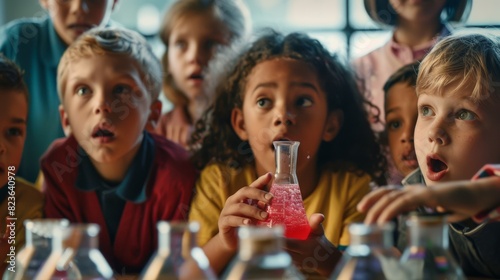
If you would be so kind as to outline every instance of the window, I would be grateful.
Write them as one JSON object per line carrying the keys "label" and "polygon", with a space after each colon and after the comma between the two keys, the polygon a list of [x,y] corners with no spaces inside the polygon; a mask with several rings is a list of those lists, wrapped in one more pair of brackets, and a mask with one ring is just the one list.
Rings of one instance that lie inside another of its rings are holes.
{"label": "window", "polygon": [[[347,59],[360,56],[367,53],[386,42],[391,37],[391,30],[382,28],[370,19],[365,10],[363,0],[244,0],[251,14],[254,30],[258,30],[265,27],[271,27],[283,32],[300,31],[318,39],[332,52],[336,52]],[[114,19],[129,28],[137,29],[141,26],[152,27],[156,21],[155,16],[163,14],[173,2],[172,0],[144,0],[142,1],[124,1],[120,3],[120,7],[113,15]],[[496,10],[491,8],[496,6],[498,0],[474,0],[469,18],[465,24],[466,27],[492,28],[500,34],[500,18]],[[150,28],[147,35],[153,34]],[[129,15],[138,14],[135,18]]]}

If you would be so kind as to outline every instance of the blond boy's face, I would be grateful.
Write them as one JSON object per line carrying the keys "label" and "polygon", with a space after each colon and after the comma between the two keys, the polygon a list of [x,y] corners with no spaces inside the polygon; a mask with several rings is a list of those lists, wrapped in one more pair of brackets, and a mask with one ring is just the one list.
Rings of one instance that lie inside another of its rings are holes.
{"label": "blond boy's face", "polygon": [[227,45],[227,31],[215,19],[210,12],[189,14],[177,20],[169,37],[168,56],[168,72],[173,78],[176,87],[184,93],[189,100],[193,100],[198,97],[202,96],[206,78],[204,72],[218,45]]}
{"label": "blond boy's face", "polygon": [[484,164],[500,162],[500,130],[497,123],[500,119],[500,103],[498,99],[489,98],[478,104],[472,102],[469,98],[471,90],[460,90],[452,92],[456,85],[452,84],[444,89],[445,95],[421,94],[418,98],[418,107],[419,113],[415,131],[415,147],[419,164],[427,185],[431,185],[441,182],[456,180],[469,180]]}
{"label": "blond boy's face", "polygon": [[144,83],[141,78],[141,74],[136,64],[132,59],[122,55],[106,55],[93,55],[69,62],[65,74],[65,83],[61,88],[62,94],[61,119],[64,128],[69,128],[79,144],[86,152],[94,163],[101,163],[105,164],[131,161],[140,145],[146,123],[157,101],[153,102]]}
{"label": "blond boy's face", "polygon": [[0,105],[0,188],[8,182],[8,172],[10,171],[16,174],[17,172],[17,168],[21,160],[26,133],[27,109],[27,103],[25,95],[23,93],[14,90],[10,90],[0,93],[1,100]]}
{"label": "blond boy's face", "polygon": [[414,145],[414,130],[418,115],[417,106],[417,98],[414,87],[405,82],[395,84],[389,89],[386,101],[386,128],[390,153],[394,163],[401,174],[406,176],[419,166],[416,157]]}
{"label": "blond boy's face", "polygon": [[108,22],[116,0],[39,0],[41,4],[48,12],[53,23],[55,29],[60,38],[68,45],[75,41],[82,33],[94,27],[103,26]]}

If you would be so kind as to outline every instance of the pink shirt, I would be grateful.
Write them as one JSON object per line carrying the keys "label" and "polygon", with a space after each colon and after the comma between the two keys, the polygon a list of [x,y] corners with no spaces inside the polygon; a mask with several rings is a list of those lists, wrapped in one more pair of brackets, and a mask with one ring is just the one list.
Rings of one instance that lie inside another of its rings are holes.
{"label": "pink shirt", "polygon": [[[386,44],[367,54],[354,60],[353,65],[357,75],[364,87],[363,91],[368,100],[370,101],[380,109],[380,113],[379,117],[381,121],[385,121],[384,112],[384,95],[383,86],[390,76],[397,70],[403,66],[423,58],[426,53],[428,53],[438,40],[450,34],[450,28],[445,24],[440,33],[430,41],[423,44],[412,48],[398,43],[394,39],[394,35]],[[373,129],[378,132],[384,130],[384,125],[380,123],[373,126]],[[375,123],[374,115],[372,114],[373,118],[370,120]]]}

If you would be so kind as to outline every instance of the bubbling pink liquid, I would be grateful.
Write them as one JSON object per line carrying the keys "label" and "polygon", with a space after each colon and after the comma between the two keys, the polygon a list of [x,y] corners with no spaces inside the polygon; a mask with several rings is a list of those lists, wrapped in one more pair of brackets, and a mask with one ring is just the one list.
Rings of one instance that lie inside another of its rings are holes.
{"label": "bubbling pink liquid", "polygon": [[284,185],[273,184],[270,191],[274,196],[270,204],[266,209],[269,215],[267,219],[259,223],[259,225],[265,225],[269,227],[272,227],[277,224],[286,226],[284,234],[286,238],[290,238],[303,240],[307,239],[311,230],[307,219],[301,195],[299,184],[282,184]]}

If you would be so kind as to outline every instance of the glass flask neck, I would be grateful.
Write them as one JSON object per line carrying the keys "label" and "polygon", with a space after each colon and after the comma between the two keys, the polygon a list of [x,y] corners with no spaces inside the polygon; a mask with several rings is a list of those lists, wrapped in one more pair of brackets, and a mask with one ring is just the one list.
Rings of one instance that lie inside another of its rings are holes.
{"label": "glass flask neck", "polygon": [[[196,246],[196,235],[198,231],[198,224],[194,223],[177,223],[159,222],[157,226],[159,235],[158,252],[167,255],[176,252],[172,252],[173,250],[177,250],[181,253],[183,247],[183,240],[185,240],[186,244],[184,244],[186,249],[190,250]],[[187,239],[183,239],[184,235],[186,235]]]}
{"label": "glass flask neck", "polygon": [[296,175],[296,168],[298,149],[300,142],[294,141],[274,141],[273,144],[275,148],[275,162],[276,166],[275,177],[275,183],[280,184],[297,184],[298,182]]}
{"label": "glass flask neck", "polygon": [[407,223],[409,229],[410,237],[410,245],[420,247],[428,247],[430,244],[434,247],[440,247],[444,249],[448,249],[449,245],[448,236],[448,226],[446,220],[446,216],[442,215],[428,216],[423,216],[413,215],[408,218]]}
{"label": "glass flask neck", "polygon": [[76,251],[83,250],[98,249],[98,235],[100,229],[98,225],[94,224],[75,224],[65,228],[60,228],[60,230],[55,230],[54,235],[53,250],[62,250],[66,248],[70,248]]}
{"label": "glass flask neck", "polygon": [[260,228],[253,228],[247,227],[239,229],[239,239],[240,239],[238,256],[240,260],[245,261],[251,260],[254,256],[277,253],[282,251],[283,243],[282,234],[283,236],[283,228],[278,226],[279,227],[269,228],[264,227]]}
{"label": "glass flask neck", "polygon": [[351,237],[351,241],[350,246],[366,245],[372,247],[376,247],[391,248],[393,245],[393,239],[392,232],[395,226],[391,223],[388,223],[381,226],[377,225],[372,225],[358,224],[356,223],[349,226],[349,232]]}
{"label": "glass flask neck", "polygon": [[49,241],[52,239],[54,230],[56,228],[62,227],[66,227],[69,225],[69,221],[65,219],[37,219],[35,220],[26,220],[24,224],[26,232],[26,242],[25,240],[26,247],[30,246],[37,247],[50,247]]}

